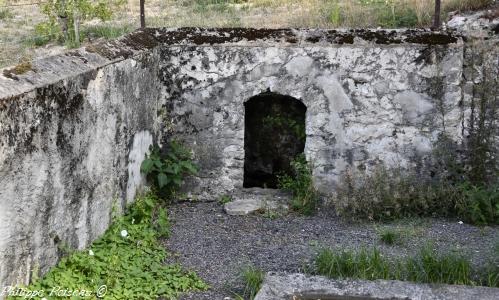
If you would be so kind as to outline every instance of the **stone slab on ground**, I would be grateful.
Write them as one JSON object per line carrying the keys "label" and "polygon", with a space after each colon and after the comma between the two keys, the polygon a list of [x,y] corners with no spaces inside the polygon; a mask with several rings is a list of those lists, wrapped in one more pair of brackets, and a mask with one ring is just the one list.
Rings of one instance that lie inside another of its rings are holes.
{"label": "stone slab on ground", "polygon": [[246,215],[263,210],[280,211],[287,211],[288,207],[287,205],[290,195],[279,190],[273,189],[250,188],[248,189],[244,189],[237,192],[232,196],[233,201],[225,204],[224,207],[225,212],[230,215]]}
{"label": "stone slab on ground", "polygon": [[[408,282],[380,280],[373,281],[357,280],[332,280],[319,276],[307,276],[303,274],[293,274],[277,273],[269,272],[266,276],[262,287],[254,300],[305,299],[364,299],[429,300],[467,300],[471,299],[490,300],[499,299],[499,289],[495,288],[477,287],[453,285],[443,285],[417,284]],[[343,296],[346,298],[337,298],[337,296]]]}

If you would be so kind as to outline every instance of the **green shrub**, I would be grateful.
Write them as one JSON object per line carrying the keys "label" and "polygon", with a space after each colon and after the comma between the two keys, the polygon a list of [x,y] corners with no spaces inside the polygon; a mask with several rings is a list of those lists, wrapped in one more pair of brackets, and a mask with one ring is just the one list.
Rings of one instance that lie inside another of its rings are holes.
{"label": "green shrub", "polygon": [[175,298],[179,293],[191,290],[202,290],[208,287],[194,273],[184,271],[179,265],[164,265],[167,254],[163,245],[158,241],[158,237],[169,228],[163,228],[158,232],[159,227],[168,226],[162,218],[166,218],[166,212],[160,213],[154,218],[158,203],[157,197],[151,195],[139,197],[129,209],[125,216],[117,218],[103,236],[94,242],[87,250],[75,252],[68,257],[64,258],[41,279],[34,282],[26,288],[30,290],[44,290],[46,299],[57,299],[48,295],[54,286],[74,290],[86,290],[92,293],[92,300],[101,286],[105,286],[105,299],[142,299]]}
{"label": "green shrub", "polygon": [[145,174],[149,182],[162,198],[168,200],[181,185],[183,181],[183,177],[187,175],[193,175],[197,173],[197,168],[192,161],[192,155],[189,150],[177,142],[173,141],[167,148],[166,153],[162,153],[158,146],[151,146],[150,153],[142,163],[141,166],[141,172]]}
{"label": "green shrub", "polygon": [[494,185],[487,187],[477,187],[467,183],[458,186],[462,195],[457,204],[458,215],[466,221],[473,224],[482,225],[494,224],[499,225],[499,184]]}
{"label": "green shrub", "polygon": [[[103,21],[110,20],[114,10],[119,9],[125,5],[127,1],[125,0],[117,0],[105,1],[101,0],[97,1],[83,0],[68,0],[64,1],[58,0],[53,1],[48,1],[40,3],[42,13],[48,17],[48,21],[40,23],[36,26],[41,30],[48,29],[52,30],[53,27],[57,27],[57,38],[60,39],[69,46],[78,46],[83,39],[83,35],[81,35],[79,40],[76,39],[75,24],[75,15],[79,16],[79,21],[83,23],[83,21],[91,19],[99,19]],[[65,17],[66,22],[61,22],[61,17]]]}
{"label": "green shrub", "polygon": [[264,279],[265,275],[263,271],[252,265],[244,267],[241,271],[241,277],[244,282],[245,286],[244,295],[249,299],[254,299],[254,298],[260,289]]}
{"label": "green shrub", "polygon": [[389,170],[384,167],[379,167],[369,174],[348,172],[338,186],[333,201],[337,214],[349,218],[357,218],[381,221],[386,221],[404,218],[433,216],[459,218],[469,223],[478,225],[499,224],[499,185],[495,184],[488,187],[477,187],[467,182],[456,184],[452,182],[460,175],[452,172],[446,173],[453,181],[442,178],[426,178],[406,170],[400,169]]}
{"label": "green shrub", "polygon": [[301,155],[294,160],[293,160],[291,164],[294,172],[293,176],[287,175],[288,174],[278,176],[278,187],[284,190],[291,192],[293,196],[291,205],[293,209],[307,215],[311,214],[315,211],[319,197],[313,183],[312,169],[309,165],[304,155]]}
{"label": "green shrub", "polygon": [[447,184],[425,180],[406,170],[400,169],[389,170],[382,166],[375,169],[372,173],[356,172],[347,172],[337,188],[333,201],[337,214],[345,217],[384,221],[417,216],[450,216],[454,214],[454,200],[455,188]]}

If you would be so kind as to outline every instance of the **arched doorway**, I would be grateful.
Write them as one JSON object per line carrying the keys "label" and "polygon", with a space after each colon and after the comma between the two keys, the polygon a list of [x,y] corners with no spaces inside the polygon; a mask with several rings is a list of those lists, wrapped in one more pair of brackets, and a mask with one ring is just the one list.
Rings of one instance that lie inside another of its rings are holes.
{"label": "arched doorway", "polygon": [[306,106],[300,101],[292,97],[268,92],[250,98],[245,104],[245,142],[244,181],[243,186],[247,188],[254,187],[277,188],[279,174],[292,174],[291,162],[299,155],[303,154],[306,140],[305,126]]}

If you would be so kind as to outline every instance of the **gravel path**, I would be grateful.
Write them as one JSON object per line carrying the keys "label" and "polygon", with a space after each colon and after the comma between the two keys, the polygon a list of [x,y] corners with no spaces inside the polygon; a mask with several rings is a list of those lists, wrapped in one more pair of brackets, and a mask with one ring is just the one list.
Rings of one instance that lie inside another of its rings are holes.
{"label": "gravel path", "polygon": [[[366,223],[352,224],[344,221],[326,212],[321,212],[311,217],[302,216],[293,213],[273,219],[261,215],[239,216],[230,216],[225,214],[221,205],[215,202],[201,202],[197,203],[180,203],[170,206],[170,218],[172,225],[172,235],[164,244],[173,254],[169,262],[178,262],[187,268],[195,271],[213,287],[208,292],[186,295],[181,299],[221,299],[232,296],[236,293],[242,294],[242,283],[238,276],[240,268],[251,263],[265,271],[276,271],[299,272],[305,268],[320,247],[330,247],[358,249],[363,246],[377,246],[384,254],[395,257],[412,254],[428,241],[433,241],[438,249],[448,251],[454,249],[471,257],[473,264],[480,266],[485,265],[491,256],[493,247],[499,239],[499,227],[488,227],[480,228],[452,221],[429,219],[406,220],[391,224]],[[404,241],[399,245],[389,246],[382,244],[379,238],[379,229],[388,227],[397,228],[404,232]]]}

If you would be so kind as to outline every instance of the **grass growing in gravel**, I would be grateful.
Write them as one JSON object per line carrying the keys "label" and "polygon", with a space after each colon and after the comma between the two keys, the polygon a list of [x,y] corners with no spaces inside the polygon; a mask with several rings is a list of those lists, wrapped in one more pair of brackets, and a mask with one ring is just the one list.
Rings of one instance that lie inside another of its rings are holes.
{"label": "grass growing in gravel", "polygon": [[386,228],[387,229],[382,229],[379,234],[380,238],[381,241],[387,245],[402,244],[403,237],[401,232],[397,230]]}
{"label": "grass growing in gravel", "polygon": [[165,265],[164,261],[167,256],[165,249],[159,242],[159,238],[169,236],[169,226],[165,210],[157,205],[157,197],[149,195],[137,199],[126,215],[115,220],[103,236],[92,244],[87,250],[75,252],[69,256],[62,259],[46,276],[27,287],[30,291],[39,290],[45,290],[44,297],[48,299],[57,299],[49,295],[53,287],[58,286],[73,290],[86,290],[92,293],[90,298],[94,299],[99,288],[106,285],[105,299],[157,299],[161,297],[170,299],[177,297],[179,293],[195,290],[202,290],[208,287],[196,274],[183,270],[179,265]]}
{"label": "grass growing in gravel", "polygon": [[244,296],[250,299],[254,298],[260,289],[264,279],[265,275],[263,271],[252,265],[244,266],[241,271],[241,275],[240,275],[244,282],[245,286],[244,292]]}
{"label": "grass growing in gravel", "polygon": [[319,253],[315,260],[315,267],[318,274],[333,278],[349,278],[373,280],[378,279],[392,279],[392,275],[390,271],[390,265],[387,260],[383,258],[379,250],[375,249],[370,250],[362,249],[358,252],[356,252],[345,250],[338,252],[336,252],[330,249],[322,249]]}
{"label": "grass growing in gravel", "polygon": [[[423,283],[478,285],[497,287],[499,283],[499,261],[491,262],[490,267],[485,270],[474,270],[466,257],[453,253],[439,254],[427,244],[414,256],[393,261],[385,258],[376,247],[370,250],[362,249],[357,252],[349,250],[334,251],[330,249],[321,249],[314,262],[315,273],[332,278],[344,279],[349,278],[371,280],[381,279],[390,280],[402,280]],[[499,255],[499,250],[495,251]]]}

